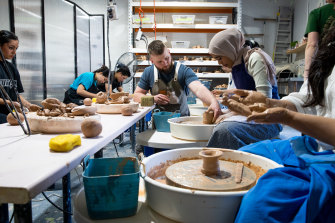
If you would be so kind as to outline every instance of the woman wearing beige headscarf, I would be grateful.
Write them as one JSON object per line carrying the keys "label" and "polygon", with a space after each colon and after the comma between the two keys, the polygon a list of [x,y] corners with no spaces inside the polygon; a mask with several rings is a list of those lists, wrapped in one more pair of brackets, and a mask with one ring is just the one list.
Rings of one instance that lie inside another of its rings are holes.
{"label": "woman wearing beige headscarf", "polygon": [[277,85],[275,75],[275,67],[269,55],[259,48],[255,48],[251,49],[249,46],[244,47],[245,40],[243,35],[239,30],[232,28],[220,32],[215,35],[211,41],[209,47],[209,53],[224,67],[232,68],[232,79],[237,89],[256,90],[261,92],[270,98],[279,99]]}
{"label": "woman wearing beige headscarf", "polygon": [[[222,31],[216,34],[211,41],[209,45],[209,53],[214,58],[224,67],[231,68],[232,78],[230,86],[234,86],[238,89],[255,90],[260,92],[270,98],[279,99],[278,90],[275,75],[275,67],[269,55],[268,55],[258,47],[252,49],[248,46],[244,46],[245,41],[242,33],[238,30],[234,28]],[[248,144],[267,139],[277,136],[282,129],[281,125],[275,124],[267,125],[243,122],[239,122],[232,118],[223,120],[225,117],[229,117],[232,115],[224,115],[221,123],[216,126],[208,143],[208,147],[220,147],[224,148],[237,149]]]}

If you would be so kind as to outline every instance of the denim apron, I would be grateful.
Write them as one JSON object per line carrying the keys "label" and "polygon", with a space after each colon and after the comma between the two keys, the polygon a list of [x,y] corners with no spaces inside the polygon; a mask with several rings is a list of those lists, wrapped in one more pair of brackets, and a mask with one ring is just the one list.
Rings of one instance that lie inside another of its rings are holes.
{"label": "denim apron", "polygon": [[166,105],[157,105],[156,103],[156,108],[162,110],[160,111],[165,111],[174,112],[178,110],[180,111],[182,117],[183,116],[189,116],[190,114],[189,109],[187,103],[187,97],[184,91],[180,85],[177,80],[178,76],[178,72],[180,67],[180,63],[176,62],[176,66],[175,71],[174,78],[168,83],[167,84],[158,77],[158,70],[154,65],[154,83],[151,91],[152,95],[154,95],[163,94],[168,96],[170,100],[170,103]]}
{"label": "denim apron", "polygon": [[[256,91],[256,89],[255,82],[253,78],[248,72],[245,66],[244,60],[242,57],[242,63],[233,67],[232,68],[232,77],[234,82],[237,89],[251,90]],[[276,86],[272,86],[272,98],[275,99],[279,99],[278,91],[278,87]]]}

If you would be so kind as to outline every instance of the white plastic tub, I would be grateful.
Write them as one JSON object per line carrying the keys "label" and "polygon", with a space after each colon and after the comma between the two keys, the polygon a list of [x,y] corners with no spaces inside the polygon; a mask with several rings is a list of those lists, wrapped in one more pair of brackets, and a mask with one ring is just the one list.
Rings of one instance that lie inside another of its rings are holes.
{"label": "white plastic tub", "polygon": [[172,15],[173,23],[174,24],[190,24],[190,25],[194,24],[195,16],[196,15]]}
{"label": "white plastic tub", "polygon": [[228,16],[209,16],[209,24],[227,24],[227,22]]}
{"label": "white plastic tub", "polygon": [[172,48],[189,48],[190,42],[191,41],[171,41]]}
{"label": "white plastic tub", "polygon": [[215,126],[215,124],[190,124],[182,123],[180,122],[187,121],[201,121],[202,123],[203,117],[201,116],[184,116],[186,117],[182,117],[169,119],[171,135],[176,138],[187,140],[198,141],[208,141],[212,133]]}
{"label": "white plastic tub", "polygon": [[[142,17],[142,24],[153,24],[154,22],[154,15],[145,15],[143,19]],[[138,14],[134,15],[133,16],[133,24],[140,24],[140,19]]]}

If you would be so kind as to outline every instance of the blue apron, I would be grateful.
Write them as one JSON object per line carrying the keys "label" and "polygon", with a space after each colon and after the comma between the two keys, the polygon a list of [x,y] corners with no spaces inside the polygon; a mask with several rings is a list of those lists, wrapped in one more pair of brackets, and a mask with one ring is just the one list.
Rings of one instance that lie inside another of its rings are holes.
{"label": "blue apron", "polygon": [[[251,90],[256,91],[256,89],[255,82],[253,78],[248,72],[245,66],[244,60],[242,57],[242,63],[233,67],[232,68],[232,77],[234,82],[237,89]],[[272,86],[272,98],[275,99],[279,99],[278,90],[277,86]]]}

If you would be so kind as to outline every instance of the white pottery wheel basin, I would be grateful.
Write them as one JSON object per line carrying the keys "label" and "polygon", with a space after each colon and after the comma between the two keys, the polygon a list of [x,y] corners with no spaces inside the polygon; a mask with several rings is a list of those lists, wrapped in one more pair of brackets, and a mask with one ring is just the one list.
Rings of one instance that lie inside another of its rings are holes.
{"label": "white pottery wheel basin", "polygon": [[[201,223],[205,222],[216,223],[216,222],[225,223],[233,222],[238,210],[242,198],[248,191],[220,192],[215,192],[195,190],[180,188],[164,184],[150,178],[147,174],[153,168],[158,166],[167,161],[177,160],[181,158],[190,158],[199,157],[198,153],[203,149],[201,148],[180,148],[182,149],[169,150],[154,154],[144,159],[141,168],[141,173],[144,177],[148,205],[154,210],[160,214],[168,218],[179,222],[192,223]],[[240,151],[226,149],[223,154],[224,159],[237,160],[245,162],[250,162],[257,166],[258,166],[265,170],[281,167],[282,166],[273,161],[264,157]]]}
{"label": "white pottery wheel basin", "polygon": [[128,106],[130,105],[132,109],[133,113],[137,112],[137,111],[139,107],[139,103],[135,102],[131,102],[127,104],[108,104],[110,105],[102,104],[95,104],[95,105],[97,109],[97,113],[106,114],[121,114],[121,110],[124,106]]}
{"label": "white pottery wheel basin", "polygon": [[186,116],[184,117],[180,117],[176,118],[168,119],[168,121],[170,124],[170,128],[171,134],[172,136],[180,139],[196,141],[208,141],[212,133],[215,126],[215,124],[191,124],[183,123],[181,122],[187,121],[191,121],[202,122],[203,118],[202,116]]}
{"label": "white pottery wheel basin", "polygon": [[84,116],[74,116],[73,118],[67,117],[55,117],[39,116],[34,112],[30,112],[27,114],[27,118],[31,131],[35,132],[52,134],[53,133],[68,133],[81,132],[81,123],[87,118],[93,118],[99,120],[100,120],[100,116],[98,115],[94,115],[86,117]]}
{"label": "white pottery wheel basin", "polygon": [[202,116],[204,112],[208,110],[208,108],[201,105],[197,105],[191,106],[189,104],[190,115],[193,116]]}

